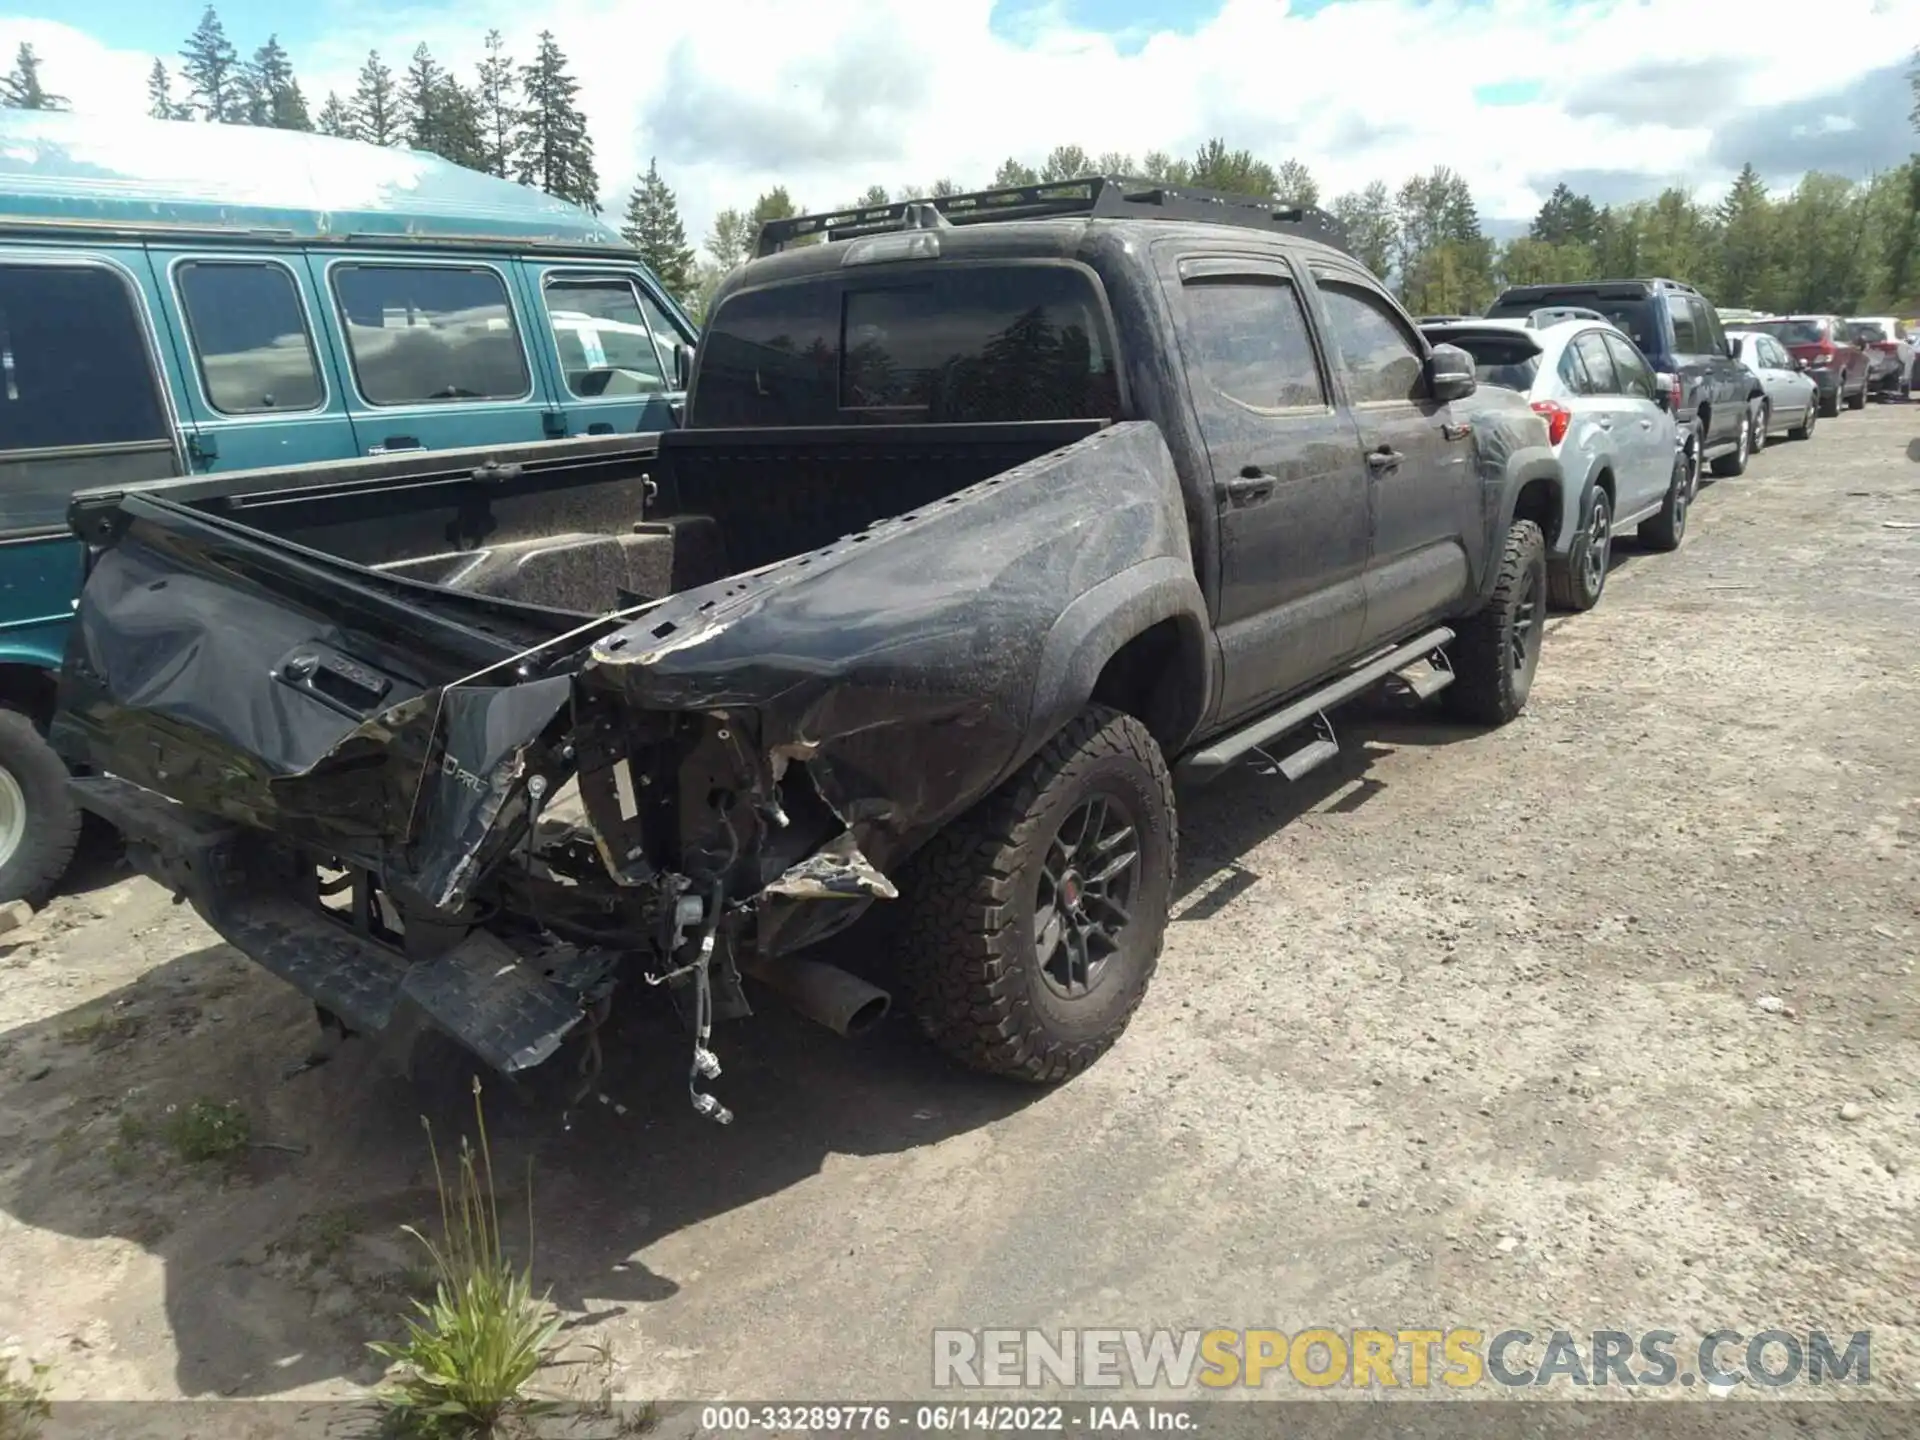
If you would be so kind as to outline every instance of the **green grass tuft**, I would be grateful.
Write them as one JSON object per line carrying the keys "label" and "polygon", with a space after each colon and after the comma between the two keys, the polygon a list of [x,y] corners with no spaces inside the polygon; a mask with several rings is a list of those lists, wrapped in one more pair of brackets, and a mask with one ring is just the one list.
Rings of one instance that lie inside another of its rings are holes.
{"label": "green grass tuft", "polygon": [[[413,1301],[420,1318],[405,1318],[406,1339],[396,1342],[373,1342],[369,1348],[399,1368],[382,1397],[400,1433],[431,1436],[489,1435],[508,1416],[542,1408],[525,1396],[526,1387],[551,1358],[560,1321],[543,1294],[535,1296],[530,1263],[516,1270],[503,1252],[490,1152],[476,1079],[474,1090],[479,1149],[462,1137],[456,1184],[449,1189],[430,1124],[426,1124],[440,1205],[440,1236],[432,1240],[411,1226],[402,1227],[426,1248],[433,1272],[433,1298]],[[533,1228],[530,1176],[528,1196],[528,1250],[531,1255]]]}
{"label": "green grass tuft", "polygon": [[51,1417],[51,1405],[46,1397],[50,1387],[48,1379],[51,1367],[43,1363],[30,1363],[25,1378],[14,1376],[12,1359],[0,1359],[0,1440],[32,1440],[40,1434],[41,1423]]}
{"label": "green grass tuft", "polygon": [[183,1108],[170,1110],[164,1125],[164,1138],[183,1159],[193,1162],[230,1158],[246,1149],[251,1139],[250,1119],[238,1102],[217,1102],[201,1099]]}

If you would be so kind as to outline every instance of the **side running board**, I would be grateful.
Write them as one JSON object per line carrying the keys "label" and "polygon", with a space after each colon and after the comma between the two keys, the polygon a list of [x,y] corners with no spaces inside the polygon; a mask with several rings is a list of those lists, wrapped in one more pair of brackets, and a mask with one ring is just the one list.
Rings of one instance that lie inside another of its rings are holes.
{"label": "side running board", "polygon": [[[1298,779],[1338,753],[1339,746],[1325,712],[1384,680],[1395,676],[1415,699],[1424,699],[1444,688],[1455,678],[1442,648],[1455,637],[1451,628],[1439,627],[1380,655],[1308,695],[1257,718],[1183,759],[1176,767],[1177,777],[1188,783],[1206,783],[1249,754],[1266,754],[1264,747],[1310,721],[1314,723],[1314,735],[1304,746],[1278,759],[1267,756],[1288,780]],[[1422,662],[1429,662],[1430,669],[1414,670]]]}

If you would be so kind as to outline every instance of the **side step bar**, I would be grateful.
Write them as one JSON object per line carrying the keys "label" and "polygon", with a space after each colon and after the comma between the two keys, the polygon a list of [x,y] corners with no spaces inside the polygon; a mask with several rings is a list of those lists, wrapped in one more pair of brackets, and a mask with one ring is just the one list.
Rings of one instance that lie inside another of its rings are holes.
{"label": "side step bar", "polygon": [[[1387,652],[1300,699],[1257,718],[1182,760],[1176,768],[1177,777],[1191,783],[1204,783],[1215,778],[1240,759],[1255,752],[1310,720],[1317,720],[1316,738],[1298,751],[1273,763],[1289,779],[1297,779],[1336,754],[1339,746],[1323,713],[1400,671],[1435,656],[1454,636],[1453,630],[1441,626]],[[1407,689],[1418,698],[1429,697],[1452,681],[1454,672],[1441,659],[1426,673],[1402,677]]]}

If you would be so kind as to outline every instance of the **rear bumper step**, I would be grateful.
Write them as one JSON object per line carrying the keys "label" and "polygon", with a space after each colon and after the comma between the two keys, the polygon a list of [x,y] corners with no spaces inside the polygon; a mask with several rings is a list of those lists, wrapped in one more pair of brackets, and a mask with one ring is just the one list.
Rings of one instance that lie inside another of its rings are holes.
{"label": "rear bumper step", "polygon": [[263,873],[257,862],[263,837],[257,832],[195,813],[167,798],[121,779],[95,776],[69,780],[77,803],[119,829],[138,869],[191,904],[225,940],[335,1016],[351,1031],[378,1034],[409,1008],[428,1018],[504,1075],[528,1069],[549,1058],[585,1015],[584,1005],[604,989],[616,956],[559,942],[531,955],[479,928],[430,958],[413,959],[286,893],[284,877]]}

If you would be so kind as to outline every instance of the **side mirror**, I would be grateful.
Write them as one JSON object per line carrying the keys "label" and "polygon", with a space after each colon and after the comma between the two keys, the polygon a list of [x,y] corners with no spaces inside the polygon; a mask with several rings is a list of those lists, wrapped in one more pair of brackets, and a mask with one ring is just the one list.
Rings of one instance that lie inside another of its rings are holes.
{"label": "side mirror", "polygon": [[674,347],[674,368],[676,389],[684,391],[688,388],[692,375],[694,351],[690,345],[682,342]]}
{"label": "side mirror", "polygon": [[1654,377],[1655,386],[1654,403],[1664,411],[1672,408],[1673,394],[1677,386],[1677,378],[1673,373],[1659,372]]}
{"label": "side mirror", "polygon": [[1464,349],[1443,343],[1435,346],[1427,362],[1428,390],[1435,401],[1444,403],[1468,397],[1478,389],[1474,358]]}
{"label": "side mirror", "polygon": [[1722,345],[1727,358],[1737,359],[1739,355],[1738,340],[1729,337]]}

